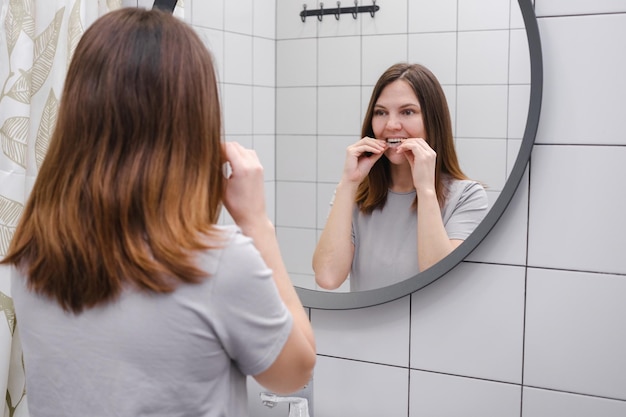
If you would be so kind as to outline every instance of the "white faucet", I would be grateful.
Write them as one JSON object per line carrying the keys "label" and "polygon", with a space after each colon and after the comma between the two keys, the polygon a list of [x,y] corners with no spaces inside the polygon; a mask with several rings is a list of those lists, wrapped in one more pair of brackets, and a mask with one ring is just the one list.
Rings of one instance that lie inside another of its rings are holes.
{"label": "white faucet", "polygon": [[289,417],[310,417],[308,407],[308,401],[306,398],[298,397],[287,397],[279,396],[275,394],[262,392],[260,395],[263,406],[264,405],[271,408],[275,406],[278,403],[285,402],[289,403]]}

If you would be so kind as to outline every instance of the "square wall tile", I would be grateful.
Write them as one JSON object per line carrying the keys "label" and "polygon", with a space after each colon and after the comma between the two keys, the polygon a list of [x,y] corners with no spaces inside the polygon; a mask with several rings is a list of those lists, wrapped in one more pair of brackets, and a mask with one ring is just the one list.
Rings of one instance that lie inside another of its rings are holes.
{"label": "square wall tile", "polygon": [[273,134],[275,131],[276,110],[275,105],[275,89],[271,87],[253,87],[253,112],[252,116],[253,122],[253,132],[256,134]]}
{"label": "square wall tile", "polygon": [[626,415],[626,402],[562,392],[527,387],[523,387],[523,412],[522,417],[566,416],[569,417],[621,417]]}
{"label": "square wall tile", "polygon": [[412,294],[411,315],[411,368],[416,369],[516,383],[520,383],[522,374],[522,355],[525,269],[520,267],[469,263],[463,262],[443,277],[432,284]]}
{"label": "square wall tile", "polygon": [[526,32],[523,28],[519,30],[511,30],[510,32],[509,67],[509,84],[530,84],[531,79],[530,72],[530,52]]}
{"label": "square wall tile", "polygon": [[360,87],[318,87],[318,111],[317,130],[320,135],[360,135],[361,128],[360,111]]}
{"label": "square wall tile", "polygon": [[253,0],[253,35],[275,40],[276,36],[276,6],[277,0]]}
{"label": "square wall tile", "polygon": [[305,181],[314,182],[316,179],[316,174],[317,156],[316,151],[317,145],[315,136],[278,135],[276,139],[276,171],[277,179],[283,181]]}
{"label": "square wall tile", "polygon": [[342,175],[348,147],[359,140],[359,132],[355,132],[353,136],[318,136],[317,143],[317,152],[318,156],[317,161],[317,181],[323,182],[338,183]]}
{"label": "square wall tile", "polygon": [[444,33],[412,34],[408,36],[408,61],[412,63],[418,63],[425,66],[430,69],[437,78],[441,84],[455,84],[456,80],[457,36],[455,32],[448,32]]}
{"label": "square wall tile", "polygon": [[226,0],[193,0],[191,18],[191,23],[195,26],[199,26],[201,27],[222,30],[224,29],[224,4]]}
{"label": "square wall tile", "polygon": [[464,0],[459,2],[458,21],[459,30],[463,31],[472,30],[481,30],[508,29],[510,20],[510,0]]}
{"label": "square wall tile", "polygon": [[317,36],[317,19],[313,18],[307,18],[303,23],[299,13],[303,10],[303,4],[306,4],[308,10],[317,9],[317,1],[306,0],[302,2],[290,0],[276,0],[276,36],[279,40],[283,39],[308,38]]}
{"label": "square wall tile", "polygon": [[253,69],[252,60],[253,56],[252,47],[252,37],[246,35],[242,35],[234,33],[224,32],[225,50],[225,65],[224,82],[228,83],[245,84],[250,85],[252,82],[252,73]]}
{"label": "square wall tile", "polygon": [[626,12],[626,4],[621,0],[595,0],[592,2],[585,0],[536,0],[535,12],[538,17],[549,16],[563,16],[579,14],[581,15],[605,13],[615,13]]}
{"label": "square wall tile", "polygon": [[[512,198],[505,211],[489,233],[479,245],[465,260],[470,261],[524,266],[526,264],[527,242],[528,208],[528,199],[529,177],[527,168]],[[492,199],[492,195],[488,192],[491,207],[497,201]]]}
{"label": "square wall tile", "polygon": [[224,124],[224,130],[227,135],[252,135],[252,116],[253,110],[252,106],[253,100],[252,87],[232,84],[224,84],[224,96],[222,101]]}
{"label": "square wall tile", "polygon": [[[361,20],[363,35],[376,35],[389,34],[406,33],[408,28],[407,8],[408,0],[379,0],[378,4],[380,8],[373,17],[368,13],[360,13],[357,18]],[[371,5],[373,2],[368,2],[360,1],[359,4]]]}
{"label": "square wall tile", "polygon": [[314,87],[292,88],[279,88],[276,89],[276,134],[316,134],[317,130],[317,89]]}
{"label": "square wall tile", "polygon": [[252,16],[253,12],[253,0],[229,0],[224,2],[224,29],[229,32],[251,35],[253,32],[252,22],[253,22]]}
{"label": "square wall tile", "polygon": [[402,35],[372,36],[364,36],[362,40],[362,84],[375,86],[378,79],[383,73],[386,70],[395,63],[408,61],[408,35]]}
{"label": "square wall tile", "polygon": [[508,84],[509,36],[508,30],[491,30],[486,31],[458,32],[458,54],[457,79],[459,84]]}
{"label": "square wall tile", "polygon": [[523,138],[526,127],[530,104],[530,84],[524,85],[509,85],[508,96],[508,103],[507,134],[508,138]]}
{"label": "square wall tile", "polygon": [[[511,10],[510,17],[510,28],[515,29],[525,29],[525,24],[521,10],[518,0],[510,0],[510,6]],[[534,0],[530,2],[533,4],[534,9]]]}
{"label": "square wall tile", "polygon": [[318,41],[318,55],[319,59],[318,78],[318,85],[325,86],[338,86],[361,85],[361,41],[360,37],[353,37],[321,38]]}
{"label": "square wall tile", "polygon": [[316,201],[315,203],[316,192],[315,188],[316,184],[312,182],[289,182],[277,181],[276,192],[276,225],[279,226],[314,229],[316,225]]}
{"label": "square wall tile", "polygon": [[276,44],[276,56],[277,60],[276,69],[276,82],[278,87],[292,87],[315,86],[317,82],[317,41],[314,39],[297,39],[295,40],[279,40]]}
{"label": "square wall tile", "polygon": [[626,315],[626,279],[622,276],[559,270],[532,269],[528,269],[524,362],[524,384],[532,386],[617,399],[626,400],[626,328],[623,324],[623,319]]}
{"label": "square wall tile", "polygon": [[291,274],[307,274],[313,277],[312,258],[316,242],[316,231],[313,229],[303,229],[287,227],[277,227],[277,237],[281,251],[282,257],[288,272]]}
{"label": "square wall tile", "polygon": [[626,258],[623,251],[626,246],[626,216],[626,194],[623,189],[626,176],[626,146],[593,146],[535,145],[532,154],[529,225],[529,247],[528,264],[531,266],[626,274]]}
{"label": "square wall tile", "polygon": [[626,14],[621,14],[539,19],[543,56],[551,58],[544,60],[544,73],[542,111],[537,139],[538,143],[595,144],[626,144],[626,119],[624,115],[626,111],[626,76],[626,56],[623,52],[626,48]]}
{"label": "square wall tile", "polygon": [[398,300],[376,306],[364,308],[347,310],[311,310],[311,321],[316,337],[317,353],[323,355],[404,367],[408,367],[409,361],[409,305],[410,297],[405,297]]}
{"label": "square wall tile", "polygon": [[401,368],[321,356],[318,357],[314,373],[314,415],[319,417],[328,416],[349,416],[370,417],[391,416],[398,417],[407,416],[408,402],[408,370]]}
{"label": "square wall tile", "polygon": [[469,139],[459,138],[456,142],[456,148],[461,168],[469,177],[482,183],[489,189],[500,191],[504,186],[506,178],[507,150],[507,143],[506,139],[479,139],[473,138]]}
{"label": "square wall tile", "polygon": [[409,417],[420,417],[424,416],[435,417],[461,417],[474,416],[487,417],[520,416],[520,409],[521,387],[517,385],[507,384],[462,377],[412,370],[410,374],[410,410]]}
{"label": "square wall tile", "polygon": [[483,85],[479,86],[461,86],[457,87],[456,130],[457,137],[476,138],[502,138],[506,137],[507,131],[507,118],[508,88],[504,85]]}
{"label": "square wall tile", "polygon": [[446,32],[456,32],[457,28],[457,0],[440,0],[436,1],[428,1],[422,2],[408,1],[408,33]]}
{"label": "square wall tile", "polygon": [[253,85],[274,87],[276,84],[276,43],[274,40],[255,37],[254,36],[252,53],[253,57]]}

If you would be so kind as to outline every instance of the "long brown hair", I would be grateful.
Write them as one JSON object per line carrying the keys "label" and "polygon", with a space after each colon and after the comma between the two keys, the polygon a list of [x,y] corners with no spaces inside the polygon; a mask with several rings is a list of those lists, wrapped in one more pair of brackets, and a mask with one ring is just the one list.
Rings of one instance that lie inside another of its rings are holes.
{"label": "long brown hair", "polygon": [[[419,102],[421,108],[427,142],[437,154],[435,173],[435,189],[441,207],[445,202],[447,194],[444,180],[445,176],[456,179],[468,179],[459,166],[453,140],[451,120],[448,105],[442,87],[432,72],[424,66],[418,64],[398,63],[387,69],[381,76],[374,87],[362,127],[361,137],[374,137],[372,122],[375,106],[384,88],[391,83],[397,80],[404,80],[413,90]],[[356,202],[363,213],[370,213],[376,209],[382,209],[386,203],[387,195],[391,183],[390,162],[384,155],[374,164],[367,177],[360,183],[356,196]]]}
{"label": "long brown hair", "polygon": [[23,271],[32,290],[56,300],[66,310],[76,312],[115,299],[128,283],[142,290],[160,293],[172,292],[179,282],[200,282],[207,274],[196,266],[194,255],[199,250],[219,246],[219,234],[215,227],[222,204],[224,181],[221,169],[224,159],[221,143],[221,113],[212,57],[195,32],[182,21],[163,11],[128,8],[107,13],[87,29],[79,42],[67,74],[56,126],[45,158],[6,256],[2,263],[15,265]]}

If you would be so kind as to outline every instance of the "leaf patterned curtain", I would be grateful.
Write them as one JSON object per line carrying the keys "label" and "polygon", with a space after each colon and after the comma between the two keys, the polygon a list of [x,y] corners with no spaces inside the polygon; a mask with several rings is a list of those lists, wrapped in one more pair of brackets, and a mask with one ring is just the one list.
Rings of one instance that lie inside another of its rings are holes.
{"label": "leaf patterned curtain", "polygon": [[[2,151],[0,155],[0,258],[5,255],[24,205],[47,149],[49,140],[56,121],[58,102],[71,56],[85,28],[99,16],[122,5],[122,0],[0,0],[0,142]],[[28,417],[24,379],[24,370],[17,324],[10,295],[9,269],[3,266],[0,270],[0,393],[6,393],[4,406],[0,406],[1,415],[5,417]]]}

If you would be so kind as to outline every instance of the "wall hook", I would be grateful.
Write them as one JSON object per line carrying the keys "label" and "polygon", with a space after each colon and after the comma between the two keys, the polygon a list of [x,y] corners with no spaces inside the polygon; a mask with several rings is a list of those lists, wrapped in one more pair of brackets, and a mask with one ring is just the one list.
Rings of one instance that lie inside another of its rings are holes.
{"label": "wall hook", "polygon": [[376,8],[376,0],[372,0],[373,6],[370,10],[370,14],[372,18],[374,17],[377,9]]}
{"label": "wall hook", "polygon": [[354,6],[355,4],[354,11],[355,12],[352,12],[353,19],[357,20],[358,10],[358,0],[354,0]]}
{"label": "wall hook", "polygon": [[337,1],[337,8],[335,14],[335,16],[336,20],[340,20],[340,16],[341,12],[340,8],[341,2],[339,1]]}
{"label": "wall hook", "polygon": [[305,2],[303,5],[303,12],[300,13],[301,19],[303,23],[307,20],[306,19],[307,13],[306,15],[307,6]]}
{"label": "wall hook", "polygon": [[323,18],[324,10],[324,5],[322,1],[320,4],[320,13],[317,15],[318,21],[322,22]]}

